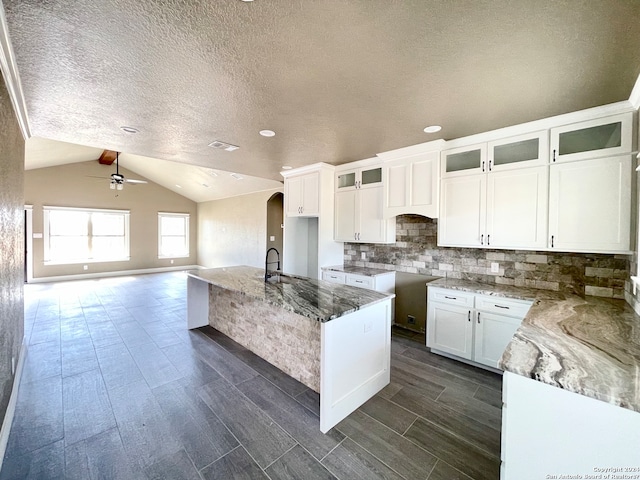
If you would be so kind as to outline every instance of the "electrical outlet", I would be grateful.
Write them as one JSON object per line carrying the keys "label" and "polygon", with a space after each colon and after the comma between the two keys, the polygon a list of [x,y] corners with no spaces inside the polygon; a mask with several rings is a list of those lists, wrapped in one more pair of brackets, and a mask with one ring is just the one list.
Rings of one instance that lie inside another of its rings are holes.
{"label": "electrical outlet", "polygon": [[416,321],[415,316],[411,315],[407,315],[407,323],[411,325],[415,325]]}
{"label": "electrical outlet", "polygon": [[491,265],[491,273],[499,273],[499,263],[495,262],[492,262]]}
{"label": "electrical outlet", "polygon": [[88,270],[88,265],[84,265],[83,268],[83,270]]}
{"label": "electrical outlet", "polygon": [[361,252],[361,258],[362,260],[366,260],[366,254],[365,252]]}
{"label": "electrical outlet", "polygon": [[270,240],[271,242],[275,241],[275,236],[270,236]]}
{"label": "electrical outlet", "polygon": [[170,264],[174,264],[174,260],[172,258],[170,261]]}

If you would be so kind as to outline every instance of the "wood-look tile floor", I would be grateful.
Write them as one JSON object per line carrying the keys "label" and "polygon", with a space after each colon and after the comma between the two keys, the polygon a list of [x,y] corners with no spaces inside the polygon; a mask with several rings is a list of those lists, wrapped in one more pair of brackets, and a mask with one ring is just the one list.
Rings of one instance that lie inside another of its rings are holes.
{"label": "wood-look tile floor", "polygon": [[0,479],[331,479],[418,479],[441,480],[498,479],[501,411],[501,376],[432,354],[417,341],[425,338],[415,334],[393,331],[391,384],[324,436],[319,430],[319,398],[317,394],[210,327],[192,331],[186,330],[186,276],[181,272],[25,286],[25,331],[28,348],[13,426],[0,475]]}

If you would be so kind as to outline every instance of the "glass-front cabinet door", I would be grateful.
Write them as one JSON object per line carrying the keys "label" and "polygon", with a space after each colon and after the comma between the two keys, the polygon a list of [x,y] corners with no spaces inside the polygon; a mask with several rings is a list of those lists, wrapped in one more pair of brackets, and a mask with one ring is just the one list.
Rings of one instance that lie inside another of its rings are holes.
{"label": "glass-front cabinet door", "polygon": [[577,123],[551,129],[551,163],[555,163],[622,154],[632,152],[632,112],[621,114]]}
{"label": "glass-front cabinet door", "polygon": [[544,165],[548,163],[548,131],[540,131],[491,142],[488,143],[488,172],[497,171]]}
{"label": "glass-front cabinet door", "polygon": [[359,189],[382,185],[382,167],[368,167],[364,168],[344,171],[336,173],[336,191],[344,191],[352,189]]}
{"label": "glass-front cabinet door", "polygon": [[485,172],[487,168],[486,151],[486,144],[480,144],[469,146],[456,148],[448,150],[444,150],[441,155],[441,166],[442,178],[452,177]]}

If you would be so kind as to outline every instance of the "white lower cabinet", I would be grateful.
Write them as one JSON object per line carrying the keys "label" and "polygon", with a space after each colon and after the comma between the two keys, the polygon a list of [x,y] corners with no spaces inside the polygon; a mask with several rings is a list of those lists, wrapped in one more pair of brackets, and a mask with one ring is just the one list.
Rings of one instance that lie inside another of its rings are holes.
{"label": "white lower cabinet", "polygon": [[395,272],[391,271],[375,275],[365,275],[332,270],[324,270],[322,274],[322,280],[327,282],[347,285],[385,293],[395,293]]}
{"label": "white lower cabinet", "polygon": [[453,356],[496,369],[503,353],[532,303],[522,300],[508,299],[428,286],[427,323],[426,345],[435,352]]}

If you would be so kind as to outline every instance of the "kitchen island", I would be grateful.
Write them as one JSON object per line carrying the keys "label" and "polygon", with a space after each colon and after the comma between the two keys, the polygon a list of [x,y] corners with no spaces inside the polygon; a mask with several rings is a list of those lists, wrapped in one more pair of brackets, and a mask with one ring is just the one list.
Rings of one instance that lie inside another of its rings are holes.
{"label": "kitchen island", "polygon": [[498,285],[489,285],[454,279],[443,279],[432,283],[444,288],[492,296],[532,301],[532,305],[501,358],[499,365],[504,371],[502,421],[501,480],[569,478],[640,479],[640,318],[624,300],[603,298]]}
{"label": "kitchen island", "polygon": [[320,430],[325,433],[388,384],[390,380],[391,295],[343,285],[338,285],[303,277],[277,275],[265,282],[263,269],[244,266],[188,271],[187,322],[190,329],[210,325],[320,394]]}

